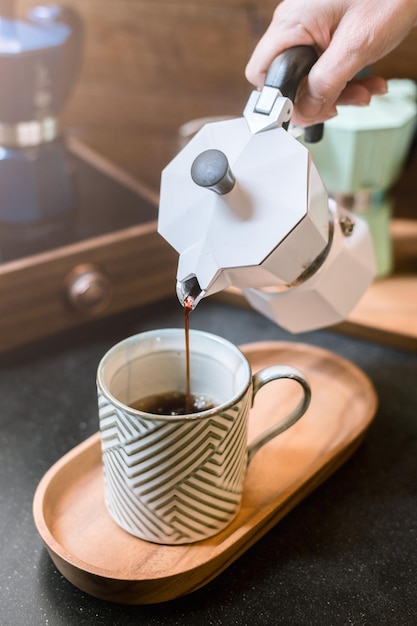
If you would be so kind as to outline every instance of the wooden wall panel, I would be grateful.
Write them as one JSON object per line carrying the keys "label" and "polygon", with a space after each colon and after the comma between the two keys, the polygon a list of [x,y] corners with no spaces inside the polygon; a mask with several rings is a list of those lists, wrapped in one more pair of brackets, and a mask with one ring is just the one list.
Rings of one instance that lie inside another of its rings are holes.
{"label": "wooden wall panel", "polygon": [[[86,25],[86,39],[82,68],[76,89],[62,117],[63,124],[74,135],[156,189],[159,187],[160,171],[178,150],[177,128],[187,120],[210,115],[240,115],[251,88],[244,76],[244,67],[257,41],[269,23],[276,2],[268,0],[121,0],[65,0],[78,10]],[[417,80],[417,31],[415,30],[400,47],[376,65],[376,70],[387,77],[409,77]],[[416,203],[417,157],[394,190],[401,210],[414,212]],[[20,0],[19,6],[21,13],[39,2],[28,0]]]}
{"label": "wooden wall panel", "polygon": [[[180,125],[192,118],[210,115],[240,115],[251,88],[244,77],[244,66],[257,40],[269,21],[275,3],[264,0],[256,3],[231,0],[201,2],[193,0],[67,0],[82,16],[87,31],[82,68],[76,90],[61,119],[73,134],[155,188],[159,187],[160,170],[178,150],[177,130]],[[19,6],[22,13],[38,2],[31,0],[21,0]]]}
{"label": "wooden wall panel", "polygon": [[380,74],[388,78],[409,78],[417,80],[417,29],[414,29],[408,37],[393,51],[374,65],[375,72]]}

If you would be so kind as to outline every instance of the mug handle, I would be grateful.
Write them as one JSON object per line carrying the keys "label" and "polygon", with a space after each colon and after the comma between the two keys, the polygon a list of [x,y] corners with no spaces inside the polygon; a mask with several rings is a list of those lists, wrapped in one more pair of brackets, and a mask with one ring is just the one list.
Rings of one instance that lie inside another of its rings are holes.
{"label": "mug handle", "polygon": [[284,379],[292,379],[299,383],[303,389],[303,396],[298,404],[288,415],[283,418],[276,424],[272,426],[259,435],[247,448],[247,466],[250,463],[253,457],[260,448],[272,439],[286,430],[302,417],[306,411],[310,403],[311,397],[311,389],[307,380],[304,376],[301,371],[293,367],[284,365],[275,365],[264,368],[252,375],[252,407],[254,403],[256,394],[266,384],[275,380]]}

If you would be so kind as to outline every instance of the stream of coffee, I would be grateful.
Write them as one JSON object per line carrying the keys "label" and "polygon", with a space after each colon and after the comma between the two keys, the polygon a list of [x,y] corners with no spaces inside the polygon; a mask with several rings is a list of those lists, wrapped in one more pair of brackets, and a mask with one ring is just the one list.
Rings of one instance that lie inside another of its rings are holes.
{"label": "stream of coffee", "polygon": [[190,296],[185,299],[183,309],[184,307],[184,320],[185,342],[186,368],[186,377],[185,410],[187,414],[191,413],[194,402],[190,387],[190,344],[189,340],[190,320],[190,314],[193,308],[193,301]]}
{"label": "stream of coffee", "polygon": [[141,398],[130,404],[132,408],[149,413],[160,415],[166,415],[175,416],[195,413],[213,408],[216,404],[212,399],[202,394],[196,394],[191,391],[190,360],[190,314],[193,309],[193,299],[189,296],[183,303],[184,314],[185,349],[186,383],[185,391],[171,390]]}

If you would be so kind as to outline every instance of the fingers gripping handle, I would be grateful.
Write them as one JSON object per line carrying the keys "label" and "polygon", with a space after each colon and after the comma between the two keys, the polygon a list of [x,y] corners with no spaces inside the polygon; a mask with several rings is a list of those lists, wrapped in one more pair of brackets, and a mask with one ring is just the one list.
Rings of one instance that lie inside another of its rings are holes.
{"label": "fingers gripping handle", "polygon": [[252,407],[255,400],[255,396],[262,387],[270,382],[281,379],[290,379],[294,380],[301,385],[303,392],[303,396],[297,406],[286,416],[281,420],[262,433],[248,446],[247,455],[247,464],[249,464],[256,453],[265,444],[289,428],[304,415],[310,403],[311,397],[311,389],[307,380],[299,370],[293,367],[284,365],[277,365],[264,368],[252,376],[253,389],[252,394]]}

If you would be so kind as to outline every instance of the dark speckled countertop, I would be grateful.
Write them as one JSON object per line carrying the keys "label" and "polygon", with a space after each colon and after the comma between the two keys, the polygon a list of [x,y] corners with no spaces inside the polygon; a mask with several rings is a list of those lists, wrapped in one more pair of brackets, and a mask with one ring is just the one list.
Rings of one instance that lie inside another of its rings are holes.
{"label": "dark speckled countertop", "polygon": [[0,357],[0,526],[1,530],[0,563],[0,626],[140,625],[319,625],[416,626],[417,614],[417,354],[324,331],[291,336],[253,311],[236,309],[208,299],[192,314],[191,328],[199,328],[225,336],[236,343],[266,340],[296,341],[321,346],[352,361],[370,377],[379,395],[379,409],[364,441],[349,461],[214,581],[189,596],[163,604],[147,606],[124,606],[100,601],[78,590],[55,569],[34,526],[32,511],[33,494],[44,473],[59,457],[98,430],[94,374],[100,357],[116,340],[148,328],[182,326],[182,313],[175,299],[148,308]]}

